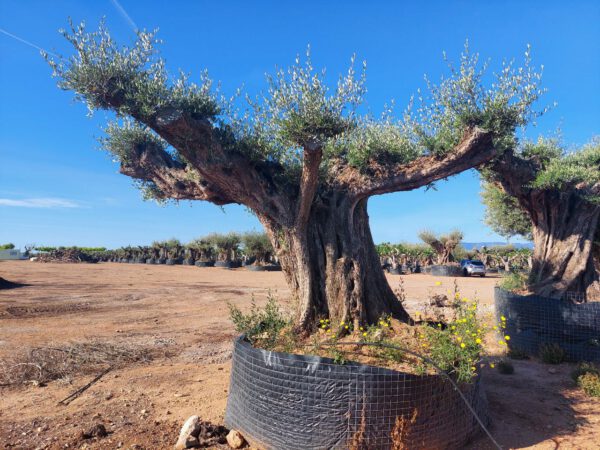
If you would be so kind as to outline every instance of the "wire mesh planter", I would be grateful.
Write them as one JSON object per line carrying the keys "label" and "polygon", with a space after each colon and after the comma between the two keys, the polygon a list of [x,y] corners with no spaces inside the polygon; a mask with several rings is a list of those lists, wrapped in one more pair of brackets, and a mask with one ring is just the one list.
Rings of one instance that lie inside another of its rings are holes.
{"label": "wire mesh planter", "polygon": [[341,365],[328,358],[266,351],[254,347],[241,337],[235,341],[230,387],[225,419],[226,427],[240,431],[252,446],[265,449],[384,449],[399,448],[422,449],[459,449],[479,433],[483,424],[488,420],[487,405],[478,376],[473,383],[458,386],[439,375],[417,375],[351,362]]}
{"label": "wire mesh planter", "polygon": [[496,287],[495,292],[495,302],[496,314],[499,321],[504,315],[506,324],[505,333],[511,337],[507,343],[510,350],[522,352],[534,356],[539,355],[543,345],[557,345],[565,352],[567,360],[576,361],[600,361],[600,303],[596,302],[579,304],[567,299],[554,299],[534,295],[522,296]]}

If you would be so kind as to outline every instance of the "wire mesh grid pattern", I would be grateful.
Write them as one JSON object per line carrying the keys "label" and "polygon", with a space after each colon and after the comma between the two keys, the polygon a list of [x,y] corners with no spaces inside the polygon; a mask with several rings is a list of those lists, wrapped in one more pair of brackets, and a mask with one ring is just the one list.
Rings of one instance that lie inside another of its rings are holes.
{"label": "wire mesh grid pattern", "polygon": [[566,291],[563,297],[564,300],[574,303],[582,303],[588,301],[600,301],[600,296],[591,297],[585,292],[580,292]]}
{"label": "wire mesh grid pattern", "polygon": [[[254,348],[246,341],[238,339],[235,344],[230,388],[225,420],[226,426],[238,430],[255,446],[265,449],[386,449],[395,448],[418,449],[459,449],[481,430],[475,418],[451,383],[437,375],[416,375],[355,363],[340,365],[327,358],[270,352]],[[474,383],[461,386],[461,391],[480,418],[487,422],[487,406],[478,378]]]}
{"label": "wire mesh grid pattern", "polygon": [[577,303],[564,299],[553,299],[533,295],[522,296],[497,288],[495,294],[496,315],[499,322],[504,316],[506,325],[504,332],[511,337],[508,343],[509,348],[535,356],[539,355],[544,345],[558,345],[565,353],[568,360],[575,361],[600,361],[600,303],[596,302],[588,303]]}

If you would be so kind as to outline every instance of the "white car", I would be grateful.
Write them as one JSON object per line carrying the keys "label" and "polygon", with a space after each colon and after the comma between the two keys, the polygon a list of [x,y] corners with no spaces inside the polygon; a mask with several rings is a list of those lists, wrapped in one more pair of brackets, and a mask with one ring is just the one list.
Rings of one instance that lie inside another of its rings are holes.
{"label": "white car", "polygon": [[485,266],[482,261],[476,260],[461,260],[461,266],[464,276],[478,275],[485,278],[486,270]]}

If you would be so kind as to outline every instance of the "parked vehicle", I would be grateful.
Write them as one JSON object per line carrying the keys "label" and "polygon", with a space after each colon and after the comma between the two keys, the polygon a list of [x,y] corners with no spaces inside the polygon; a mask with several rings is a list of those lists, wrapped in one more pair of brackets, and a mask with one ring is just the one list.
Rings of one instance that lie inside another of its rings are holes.
{"label": "parked vehicle", "polygon": [[478,275],[484,278],[486,273],[486,268],[482,261],[476,260],[463,259],[461,262],[461,268],[464,276]]}

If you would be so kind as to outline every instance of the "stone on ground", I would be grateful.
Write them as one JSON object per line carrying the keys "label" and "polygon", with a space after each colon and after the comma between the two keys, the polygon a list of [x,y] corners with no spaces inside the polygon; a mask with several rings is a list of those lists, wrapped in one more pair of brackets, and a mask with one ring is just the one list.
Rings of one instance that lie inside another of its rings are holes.
{"label": "stone on ground", "polygon": [[235,430],[231,430],[228,434],[226,439],[229,446],[234,449],[238,449],[242,448],[245,444],[245,440],[241,434],[237,431]]}

